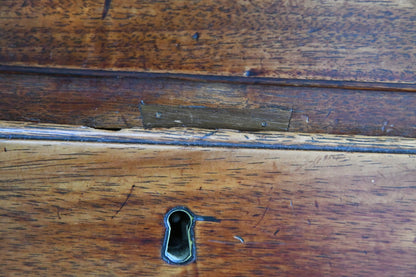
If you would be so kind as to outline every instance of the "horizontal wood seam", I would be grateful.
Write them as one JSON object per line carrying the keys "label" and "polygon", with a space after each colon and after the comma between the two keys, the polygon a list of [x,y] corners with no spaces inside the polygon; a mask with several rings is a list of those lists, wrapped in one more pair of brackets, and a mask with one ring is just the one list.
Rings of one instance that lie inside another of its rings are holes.
{"label": "horizontal wood seam", "polygon": [[396,92],[416,92],[416,84],[377,82],[336,81],[320,80],[292,79],[260,77],[246,77],[206,75],[171,73],[157,73],[143,72],[121,71],[81,69],[65,68],[37,67],[25,66],[0,65],[0,73],[11,73],[65,76],[92,77],[103,78],[122,78],[155,79],[168,79],[201,82],[240,84],[253,85],[253,84],[292,87],[330,88],[335,89],[346,89],[387,91]]}

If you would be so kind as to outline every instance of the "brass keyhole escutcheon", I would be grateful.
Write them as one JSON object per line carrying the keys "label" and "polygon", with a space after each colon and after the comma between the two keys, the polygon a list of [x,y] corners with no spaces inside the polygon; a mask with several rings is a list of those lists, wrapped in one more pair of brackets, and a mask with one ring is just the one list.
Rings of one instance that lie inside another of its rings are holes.
{"label": "brass keyhole escutcheon", "polygon": [[167,263],[183,265],[195,261],[195,244],[194,235],[195,215],[188,209],[184,207],[175,207],[168,212],[165,216],[164,221],[166,228],[165,236],[162,248],[162,257]]}

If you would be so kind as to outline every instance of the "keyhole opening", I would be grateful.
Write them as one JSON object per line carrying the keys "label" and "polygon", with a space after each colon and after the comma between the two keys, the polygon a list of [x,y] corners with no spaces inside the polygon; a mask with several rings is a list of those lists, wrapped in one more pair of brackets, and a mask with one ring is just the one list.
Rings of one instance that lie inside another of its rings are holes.
{"label": "keyhole opening", "polygon": [[169,218],[169,222],[171,226],[171,232],[169,241],[168,246],[168,253],[176,259],[179,260],[184,260],[189,256],[190,252],[190,245],[188,236],[188,232],[190,224],[190,217],[184,211],[178,211],[171,214]]}
{"label": "keyhole opening", "polygon": [[166,231],[164,245],[162,251],[162,256],[167,263],[178,264],[185,264],[192,261],[194,259],[195,249],[193,234],[194,218],[192,213],[185,208],[181,207],[171,210],[165,217]]}

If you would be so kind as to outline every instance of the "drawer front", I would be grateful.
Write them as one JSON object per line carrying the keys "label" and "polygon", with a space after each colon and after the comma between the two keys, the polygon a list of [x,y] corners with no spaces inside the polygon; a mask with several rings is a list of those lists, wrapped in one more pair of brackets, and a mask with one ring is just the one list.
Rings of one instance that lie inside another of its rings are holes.
{"label": "drawer front", "polygon": [[[132,144],[45,141],[1,140],[0,164],[1,250],[1,269],[7,275],[63,275],[142,276],[163,275],[210,276],[214,275],[247,276],[261,275],[298,276],[359,276],[413,276],[416,272],[416,235],[415,231],[416,205],[416,156],[409,154],[354,153],[327,151],[304,151]],[[197,221],[195,225],[196,261],[185,266],[169,265],[160,257],[165,231],[164,216],[172,207],[185,206],[197,215],[215,218],[217,221]]]}

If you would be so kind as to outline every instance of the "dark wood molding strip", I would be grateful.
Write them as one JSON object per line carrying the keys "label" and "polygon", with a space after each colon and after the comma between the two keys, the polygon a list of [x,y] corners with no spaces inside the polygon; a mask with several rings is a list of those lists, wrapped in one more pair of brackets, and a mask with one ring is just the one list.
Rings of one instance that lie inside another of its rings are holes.
{"label": "dark wood molding strip", "polygon": [[[241,112],[263,108],[283,107],[293,110],[288,131],[292,132],[313,133],[348,134],[375,136],[391,136],[416,137],[416,92],[367,90],[293,86],[231,83],[174,79],[154,75],[150,78],[124,77],[117,78],[114,72],[107,76],[83,75],[77,75],[73,72],[67,76],[64,69],[61,74],[13,73],[0,72],[0,120],[77,125],[113,130],[144,126],[138,104],[142,101],[148,105],[161,105],[177,107],[194,106],[224,110],[236,110]],[[211,124],[212,128],[224,127],[218,121]]]}

